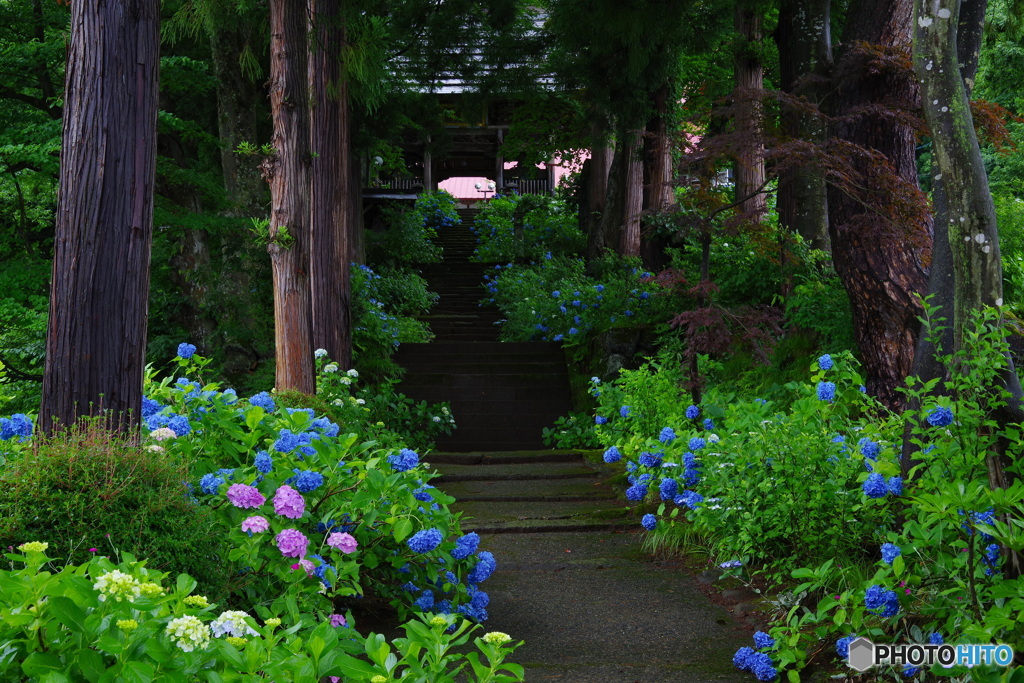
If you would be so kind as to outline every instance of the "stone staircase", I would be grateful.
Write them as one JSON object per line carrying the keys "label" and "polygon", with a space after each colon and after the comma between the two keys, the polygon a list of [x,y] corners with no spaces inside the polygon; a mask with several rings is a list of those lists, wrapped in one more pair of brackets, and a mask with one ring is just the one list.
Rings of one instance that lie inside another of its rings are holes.
{"label": "stone staircase", "polygon": [[416,400],[449,401],[458,427],[453,435],[438,441],[440,451],[506,451],[543,448],[542,429],[570,411],[570,391],[564,355],[559,344],[539,342],[498,343],[500,313],[495,307],[479,305],[485,293],[482,285],[484,273],[494,267],[469,261],[477,241],[469,228],[476,211],[461,210],[462,224],[445,229],[438,237],[445,253],[445,262],[422,267],[429,289],[441,295],[436,307],[425,318],[437,338],[428,344],[402,344],[394,358],[407,372],[398,389]]}

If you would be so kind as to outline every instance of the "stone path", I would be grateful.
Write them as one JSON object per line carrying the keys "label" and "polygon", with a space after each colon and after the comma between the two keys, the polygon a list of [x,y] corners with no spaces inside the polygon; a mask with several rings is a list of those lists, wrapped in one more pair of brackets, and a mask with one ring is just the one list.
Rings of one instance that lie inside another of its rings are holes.
{"label": "stone path", "polygon": [[443,474],[433,483],[458,499],[453,509],[466,513],[463,528],[481,533],[481,547],[494,553],[499,567],[483,586],[490,596],[488,630],[500,630],[526,642],[511,658],[526,668],[526,681],[559,681],[585,683],[697,683],[746,680],[730,663],[737,648],[750,644],[750,629],[709,600],[678,562],[659,562],[641,553],[637,516],[604,482],[604,477],[575,451],[487,453],[440,453],[429,456],[430,465]]}

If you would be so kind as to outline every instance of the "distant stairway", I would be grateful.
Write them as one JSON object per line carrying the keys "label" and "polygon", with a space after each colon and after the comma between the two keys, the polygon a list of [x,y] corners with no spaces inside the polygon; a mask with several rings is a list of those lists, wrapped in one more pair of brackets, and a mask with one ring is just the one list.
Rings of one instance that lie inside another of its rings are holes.
{"label": "distant stairway", "polygon": [[564,355],[559,344],[546,342],[497,342],[500,313],[495,307],[481,307],[483,274],[494,267],[468,261],[477,242],[469,228],[476,211],[460,211],[462,224],[444,229],[438,239],[444,250],[444,263],[423,266],[422,271],[430,289],[441,297],[426,319],[437,338],[431,344],[401,344],[394,358],[407,371],[399,390],[415,399],[433,401],[449,401],[458,427],[453,436],[438,441],[439,451],[506,451],[544,448],[541,431],[570,410],[570,392]]}

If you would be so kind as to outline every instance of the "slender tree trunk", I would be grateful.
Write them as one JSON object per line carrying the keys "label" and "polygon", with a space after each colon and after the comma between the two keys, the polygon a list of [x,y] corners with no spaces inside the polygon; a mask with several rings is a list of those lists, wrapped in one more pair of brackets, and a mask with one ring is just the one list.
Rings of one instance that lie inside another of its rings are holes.
{"label": "slender tree trunk", "polygon": [[[851,197],[830,185],[828,196],[830,237],[835,268],[851,300],[856,339],[863,358],[868,391],[893,410],[902,408],[902,396],[896,391],[911,370],[922,308],[918,299],[927,291],[927,269],[932,246],[929,221],[911,216],[897,224],[867,207],[861,197]],[[832,136],[884,155],[890,168],[880,168],[878,163],[862,156],[851,160],[851,166],[868,192],[907,196],[917,191],[917,179],[914,132],[911,127],[873,110],[883,106],[910,108],[920,97],[913,75],[892,69],[868,69],[868,56],[853,47],[863,44],[909,52],[912,14],[910,0],[857,0],[850,6],[844,34],[844,53],[836,68]]]}
{"label": "slender tree trunk", "polygon": [[584,190],[580,208],[581,227],[588,238],[587,260],[592,261],[600,256],[605,246],[601,227],[603,215],[607,207],[609,181],[614,155],[614,149],[603,140],[598,131],[593,130],[594,143],[591,152],[591,158],[585,162],[584,181]]}
{"label": "slender tree trunk", "polygon": [[667,84],[656,90],[653,100],[655,113],[647,124],[644,140],[644,159],[645,169],[643,203],[644,210],[661,211],[674,203],[671,147],[668,132],[668,108],[669,88]]}
{"label": "slender tree trunk", "polygon": [[738,2],[735,9],[735,28],[739,38],[734,60],[737,108],[735,128],[742,136],[741,148],[736,158],[735,185],[737,201],[742,199],[741,210],[750,220],[761,221],[766,210],[766,199],[762,191],[766,180],[763,147],[761,94],[763,90],[763,65],[756,49],[762,38],[762,20],[757,11],[743,2]]}
{"label": "slender tree trunk", "polygon": [[276,389],[293,390],[311,394],[315,392],[309,272],[309,183],[308,179],[309,133],[306,81],[306,27],[305,0],[272,0],[270,4],[271,16],[271,61],[270,94],[274,125],[273,145],[275,154],[263,162],[262,170],[270,185],[272,204],[268,250],[273,270],[276,365]]}
{"label": "slender tree trunk", "polygon": [[129,429],[139,423],[146,340],[150,254],[155,174],[159,52],[159,3],[155,0],[124,0],[120,3],[80,0],[71,5],[71,35],[67,59],[60,181],[40,425],[45,432],[76,423],[81,416],[103,413],[111,427]]}
{"label": "slender tree trunk", "polygon": [[349,271],[350,253],[351,181],[348,84],[342,73],[341,54],[345,36],[339,0],[307,0],[310,29],[308,76],[311,109],[310,122],[311,255],[310,272],[312,311],[313,345],[327,350],[329,356],[344,368],[351,366],[350,297]]}
{"label": "slender tree trunk", "polygon": [[[793,95],[805,97],[810,103],[820,106],[825,95],[825,75],[832,65],[830,22],[830,0],[780,0],[779,21],[775,36],[780,56],[780,85],[782,90]],[[828,215],[825,175],[820,169],[809,164],[795,167],[782,173],[778,182],[777,207],[780,223],[803,237],[805,242],[813,248],[829,252]],[[822,119],[783,103],[780,126],[784,135],[820,145],[825,141],[826,127]]]}
{"label": "slender tree trunk", "polygon": [[628,130],[622,136],[623,143],[621,147],[624,168],[622,189],[623,199],[621,220],[621,241],[619,247],[619,254],[629,257],[640,257],[640,228],[643,205],[643,173],[642,138],[639,130]]}

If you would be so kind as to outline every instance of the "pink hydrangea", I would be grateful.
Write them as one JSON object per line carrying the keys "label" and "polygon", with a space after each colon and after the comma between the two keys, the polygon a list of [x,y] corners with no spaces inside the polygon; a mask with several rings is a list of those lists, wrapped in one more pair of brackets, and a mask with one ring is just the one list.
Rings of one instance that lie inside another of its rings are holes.
{"label": "pink hydrangea", "polygon": [[268,520],[261,516],[252,516],[247,518],[242,522],[241,527],[243,532],[260,533],[268,531],[270,527]]}
{"label": "pink hydrangea", "polygon": [[302,533],[295,529],[285,529],[276,536],[276,542],[284,557],[289,557],[302,558],[306,553],[308,540]]}
{"label": "pink hydrangea", "polygon": [[257,508],[264,504],[266,499],[255,487],[237,483],[230,486],[226,493],[228,499],[235,507],[242,508]]}
{"label": "pink hydrangea", "polygon": [[329,535],[326,542],[330,546],[346,554],[354,552],[358,545],[357,541],[351,534],[335,532]]}
{"label": "pink hydrangea", "polygon": [[347,622],[344,616],[337,614],[332,614],[330,617],[330,622],[332,627],[347,626]]}
{"label": "pink hydrangea", "polygon": [[304,500],[299,492],[287,485],[281,485],[276,492],[273,501],[275,512],[277,514],[292,519],[298,519],[304,514]]}

